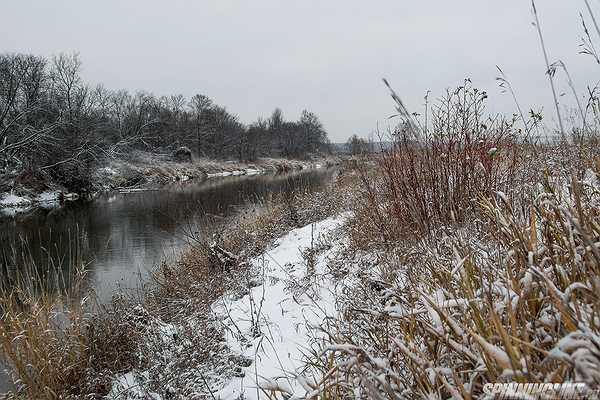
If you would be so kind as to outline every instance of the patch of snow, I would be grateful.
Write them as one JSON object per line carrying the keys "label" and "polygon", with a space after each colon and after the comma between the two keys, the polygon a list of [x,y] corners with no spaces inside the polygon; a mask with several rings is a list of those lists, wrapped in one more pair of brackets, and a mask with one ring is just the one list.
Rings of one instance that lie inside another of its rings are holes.
{"label": "patch of snow", "polygon": [[261,170],[252,168],[247,168],[245,172],[246,175],[251,175],[249,176],[260,174],[264,171]]}
{"label": "patch of snow", "polygon": [[75,193],[68,193],[64,195],[64,199],[70,201],[75,201],[79,199],[79,194]]}
{"label": "patch of snow", "polygon": [[60,203],[59,198],[61,193],[57,191],[48,191],[42,193],[37,196],[35,200],[41,208],[48,210],[53,209],[60,207]]}
{"label": "patch of snow", "polygon": [[109,175],[115,176],[118,175],[118,171],[114,168],[106,166],[108,167],[99,168],[99,172]]}
{"label": "patch of snow", "polygon": [[19,214],[24,213],[30,210],[32,205],[32,200],[28,198],[20,196],[15,195],[12,193],[6,193],[0,196],[0,214],[9,217],[13,217]]}
{"label": "patch of snow", "polygon": [[[336,281],[326,275],[326,254],[319,255],[312,266],[307,265],[303,253],[319,236],[330,232],[342,223],[345,216],[331,218],[292,231],[277,241],[273,248],[251,263],[263,274],[263,284],[250,289],[250,293],[240,299],[225,296],[213,304],[213,311],[222,319],[226,332],[227,345],[241,356],[254,361],[251,365],[243,368],[244,376],[234,378],[215,394],[215,398],[226,399],[256,399],[265,397],[263,391],[281,390],[294,397],[303,395],[307,391],[301,386],[302,379],[295,379],[301,373],[303,354],[307,353],[320,335],[315,328],[321,325],[327,317],[335,316],[337,312],[333,292],[336,288]],[[330,247],[325,253],[335,251]]]}
{"label": "patch of snow", "polygon": [[7,217],[13,217],[19,214],[21,214],[31,210],[31,207],[25,206],[3,206],[1,207],[0,208],[0,214],[1,214]]}
{"label": "patch of snow", "polygon": [[118,377],[115,381],[109,393],[106,398],[108,399],[121,400],[127,399],[128,400],[162,400],[162,397],[155,393],[151,393],[143,389],[145,383],[148,379],[147,372],[141,374],[137,374],[132,371]]}
{"label": "patch of snow", "polygon": [[60,193],[61,192],[55,191],[47,191],[42,193],[37,196],[36,201],[42,203],[54,202],[58,201]]}
{"label": "patch of snow", "polygon": [[[133,370],[116,377],[112,384],[111,390],[105,398],[109,400],[165,400],[163,396],[149,389],[150,373],[148,370],[141,371],[137,370]],[[178,332],[177,326],[149,317],[147,336],[149,342],[143,344],[151,346],[154,351],[158,349],[165,351],[167,355],[172,351]],[[145,317],[146,311],[139,305],[134,308],[133,312]]]}
{"label": "patch of snow", "polygon": [[14,206],[27,205],[31,203],[31,199],[24,197],[15,195],[12,193],[5,193],[0,199],[0,206],[6,207],[10,206]]}
{"label": "patch of snow", "polygon": [[232,174],[233,173],[226,171],[222,171],[224,172],[213,173],[207,174],[207,178],[220,177],[231,176]]}
{"label": "patch of snow", "polygon": [[123,188],[125,189],[121,189],[117,190],[122,194],[133,193],[141,192],[150,191],[152,190],[148,188]]}

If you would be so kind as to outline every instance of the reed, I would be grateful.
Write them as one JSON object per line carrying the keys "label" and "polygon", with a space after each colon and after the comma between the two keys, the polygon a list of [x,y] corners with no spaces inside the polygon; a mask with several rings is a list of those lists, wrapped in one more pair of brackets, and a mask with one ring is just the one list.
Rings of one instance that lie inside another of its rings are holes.
{"label": "reed", "polygon": [[31,247],[25,242],[12,244],[12,253],[3,255],[7,271],[0,286],[0,309],[2,313],[0,321],[0,356],[7,362],[17,389],[16,395],[23,395],[28,398],[45,399],[57,399],[62,394],[76,389],[85,374],[89,342],[86,334],[87,326],[86,317],[87,297],[81,297],[85,284],[85,263],[77,252],[77,239],[78,235],[74,235],[73,244],[67,254],[55,254],[51,251],[47,251],[45,265],[37,265],[30,251]]}

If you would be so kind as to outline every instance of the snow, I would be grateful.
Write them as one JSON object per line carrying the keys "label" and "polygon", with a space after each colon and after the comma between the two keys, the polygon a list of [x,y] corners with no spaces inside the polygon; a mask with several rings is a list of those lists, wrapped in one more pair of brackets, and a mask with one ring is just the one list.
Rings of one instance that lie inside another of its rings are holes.
{"label": "snow", "polygon": [[264,171],[257,169],[250,168],[246,170],[246,175],[255,175],[260,174]]}
{"label": "snow", "polygon": [[153,191],[156,189],[148,188],[122,188],[124,189],[119,189],[118,192],[122,194],[137,193],[142,192]]}
{"label": "snow", "polygon": [[30,207],[24,206],[0,206],[0,214],[1,214],[7,217],[15,217],[16,215],[25,213],[31,209]]}
{"label": "snow", "polygon": [[149,393],[143,389],[144,382],[148,380],[147,372],[138,375],[133,372],[129,372],[116,379],[111,390],[107,396],[108,399],[139,399],[158,400],[162,400],[161,396],[155,393]]}
{"label": "snow", "polygon": [[211,173],[207,174],[207,178],[222,177],[231,176],[250,175],[248,176],[254,175],[261,174],[265,172],[264,170],[256,168],[248,168],[244,169],[231,171],[226,171],[214,173]]}
{"label": "snow", "polygon": [[325,275],[326,255],[336,249],[330,248],[318,256],[313,266],[309,267],[303,256],[303,250],[311,248],[311,244],[318,242],[317,238],[334,229],[343,222],[344,216],[330,218],[315,224],[294,230],[276,242],[273,248],[252,262],[264,277],[262,285],[252,288],[249,294],[240,299],[225,297],[217,301],[213,306],[214,312],[221,317],[227,332],[227,345],[244,357],[255,361],[250,366],[243,368],[244,377],[235,377],[215,394],[215,398],[226,399],[256,399],[264,397],[263,391],[279,390],[295,397],[302,396],[307,392],[301,383],[305,379],[295,379],[301,372],[303,354],[308,353],[319,336],[315,328],[322,324],[326,316],[337,315],[334,298],[335,282]]}
{"label": "snow", "polygon": [[64,199],[70,201],[75,201],[79,199],[79,194],[75,193],[68,193],[64,194]]}
{"label": "snow", "polygon": [[59,206],[59,191],[45,191],[33,198],[18,196],[12,193],[7,193],[3,195],[0,194],[0,213],[6,216],[13,217],[17,215],[31,210],[35,205],[47,209],[51,209]]}
{"label": "snow", "polygon": [[[207,174],[207,178],[247,175],[251,176],[254,175],[266,173],[269,170],[255,166],[251,166],[246,168],[237,170],[216,172]],[[296,168],[301,169],[306,169],[313,168],[317,169],[324,168],[324,164],[319,163],[315,163],[307,164],[303,163],[297,165]]]}
{"label": "snow", "polygon": [[232,175],[231,172],[220,172],[216,173],[211,173],[207,174],[207,178],[219,177],[223,177]]}
{"label": "snow", "polygon": [[5,193],[0,199],[0,206],[9,207],[7,206],[12,206],[27,205],[31,203],[31,200],[27,198],[15,195],[12,193]]}
{"label": "snow", "polygon": [[41,203],[45,203],[58,201],[60,192],[56,191],[47,191],[42,193],[37,196],[36,201],[40,202]]}
{"label": "snow", "polygon": [[[110,391],[106,397],[107,400],[164,400],[163,396],[148,389],[148,383],[150,380],[150,373],[147,369],[143,371],[133,370],[119,376],[114,380]],[[173,347],[178,330],[175,325],[166,323],[150,316],[142,306],[138,305],[132,311],[133,315],[140,315],[148,319],[148,342],[143,344],[151,347],[155,351],[158,349],[168,351]]]}
{"label": "snow", "polygon": [[16,195],[12,193],[6,193],[4,194],[0,194],[0,214],[9,217],[13,217],[20,213],[24,213],[30,210],[32,204],[32,200],[28,198]]}
{"label": "snow", "polygon": [[107,175],[116,176],[119,174],[118,170],[113,167],[107,166],[106,167],[100,168],[98,172],[103,173]]}

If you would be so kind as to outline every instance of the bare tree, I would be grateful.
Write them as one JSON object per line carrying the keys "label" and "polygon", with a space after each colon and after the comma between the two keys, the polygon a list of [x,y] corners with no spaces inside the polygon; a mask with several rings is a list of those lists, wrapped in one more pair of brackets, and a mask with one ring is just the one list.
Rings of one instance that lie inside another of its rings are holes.
{"label": "bare tree", "polygon": [[111,157],[126,157],[135,149],[153,152],[169,153],[179,146],[189,146],[202,156],[251,160],[264,156],[280,156],[301,157],[322,150],[327,141],[325,130],[316,115],[305,110],[298,121],[286,121],[281,110],[277,107],[266,121],[261,119],[249,126],[242,124],[237,116],[204,95],[198,94],[187,101],[183,95],[157,97],[150,93],[141,91],[132,94],[124,90],[112,91],[101,85],[88,86],[81,77],[82,63],[77,53],[61,53],[49,61],[42,57],[18,54],[0,54],[0,165],[2,169],[45,171],[44,176],[75,190],[90,184],[94,163]]}
{"label": "bare tree", "polygon": [[206,137],[209,133],[207,121],[207,113],[213,105],[213,103],[211,99],[204,95],[196,94],[191,99],[188,106],[193,116],[193,129],[195,134],[196,144],[196,148],[198,155],[206,155],[205,150],[205,143]]}
{"label": "bare tree", "polygon": [[359,155],[365,153],[369,151],[369,144],[366,139],[361,138],[354,134],[348,139],[347,144],[348,151],[353,155]]}
{"label": "bare tree", "polygon": [[45,61],[38,57],[9,54],[0,56],[0,160],[5,168],[11,161],[20,164],[24,163],[27,157],[32,155],[40,142],[51,142],[52,134],[60,125],[60,118],[52,119],[43,115],[45,105],[42,100],[41,91],[47,78],[44,73]]}
{"label": "bare tree", "polygon": [[67,54],[62,52],[60,55],[53,57],[53,69],[51,75],[56,93],[56,98],[60,101],[65,103],[63,106],[67,113],[69,122],[72,122],[78,107],[83,103],[83,97],[87,94],[85,89],[81,84],[81,79],[79,74],[81,66],[81,62],[78,53]]}

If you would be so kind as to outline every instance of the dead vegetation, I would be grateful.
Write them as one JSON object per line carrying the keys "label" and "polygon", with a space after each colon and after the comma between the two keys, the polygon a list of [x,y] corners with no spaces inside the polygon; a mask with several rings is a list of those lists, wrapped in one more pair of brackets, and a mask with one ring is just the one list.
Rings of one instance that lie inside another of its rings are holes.
{"label": "dead vegetation", "polygon": [[481,398],[485,383],[512,382],[585,382],[591,389],[600,386],[600,377],[596,372],[600,367],[600,328],[597,317],[600,306],[598,276],[600,237],[598,167],[579,180],[567,174],[559,179],[548,175],[537,195],[527,206],[516,208],[504,193],[479,198],[479,217],[471,220],[468,225],[440,228],[424,236],[413,245],[388,250],[384,263],[347,296],[344,318],[327,333],[330,345],[326,347],[319,364],[326,378],[322,387],[327,396],[333,398],[403,398]]}
{"label": "dead vegetation", "polygon": [[105,166],[98,169],[95,173],[96,190],[128,189],[150,187],[172,183],[177,181],[196,180],[203,180],[212,175],[229,175],[265,173],[278,173],[304,169],[313,167],[317,164],[328,166],[338,164],[339,160],[332,157],[326,158],[320,158],[313,161],[272,158],[261,158],[251,162],[222,161],[203,158],[196,158],[183,162],[178,162],[169,154],[162,155],[136,151],[126,158],[112,160]]}
{"label": "dead vegetation", "polygon": [[[32,290],[40,276],[25,276],[21,285],[7,285],[0,296],[0,306],[3,312],[0,327],[1,356],[10,364],[17,389],[9,398],[61,399],[78,398],[101,398],[111,392],[116,377],[135,371],[147,371],[141,393],[160,393],[166,396],[190,396],[194,391],[210,393],[210,386],[204,374],[214,376],[216,370],[223,381],[234,374],[241,361],[231,357],[221,340],[223,334],[211,319],[211,304],[225,292],[242,293],[256,281],[247,268],[246,260],[262,252],[277,238],[294,227],[322,219],[338,210],[345,199],[339,183],[323,192],[307,192],[266,198],[257,206],[242,212],[215,235],[207,239],[196,238],[196,244],[174,265],[161,265],[140,299],[127,298],[116,294],[111,305],[100,307],[94,304],[93,296],[83,298],[82,302],[73,302],[74,293],[57,290]],[[85,283],[85,265],[80,264],[79,282]],[[127,394],[111,393],[118,397]],[[64,287],[81,287],[75,284]]]}
{"label": "dead vegetation", "polygon": [[[393,91],[392,95],[404,120],[394,132],[395,148],[380,155],[378,171],[362,170],[358,200],[347,230],[353,248],[349,263],[359,265],[358,259],[374,260],[358,273],[342,300],[340,317],[323,327],[324,345],[307,359],[307,369],[317,377],[308,385],[310,396],[333,399],[358,398],[389,399],[466,399],[495,398],[483,390],[487,383],[547,383],[582,382],[591,391],[600,389],[600,298],[599,277],[600,259],[600,166],[597,125],[595,89],[590,91],[586,108],[579,106],[580,115],[568,132],[557,104],[560,139],[551,141],[529,135],[542,117],[532,112],[528,121],[521,112],[514,120],[488,119],[480,112],[486,94],[473,89],[466,83],[433,107],[430,124],[417,124]],[[532,398],[520,388],[514,388],[514,398]],[[548,62],[550,83],[554,85],[555,71]],[[550,399],[558,393],[546,393]]]}

